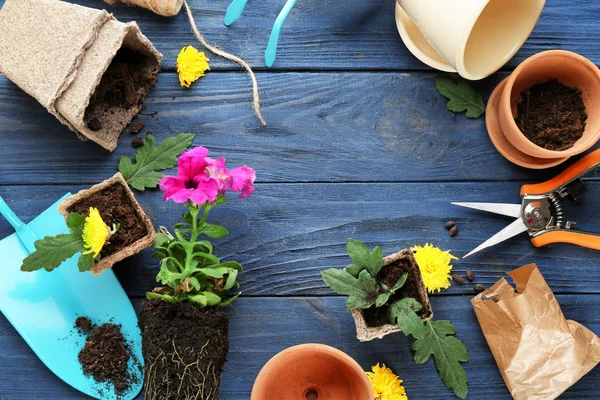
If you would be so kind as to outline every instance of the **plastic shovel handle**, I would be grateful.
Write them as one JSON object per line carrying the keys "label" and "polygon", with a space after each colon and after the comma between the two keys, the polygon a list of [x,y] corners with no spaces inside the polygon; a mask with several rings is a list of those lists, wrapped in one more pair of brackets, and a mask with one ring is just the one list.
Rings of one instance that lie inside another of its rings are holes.
{"label": "plastic shovel handle", "polygon": [[524,185],[521,190],[521,195],[542,195],[552,193],[565,184],[574,180],[590,171],[596,167],[600,166],[600,148],[582,158],[553,179],[543,183],[530,185]]}
{"label": "plastic shovel handle", "polygon": [[229,26],[234,22],[241,16],[246,5],[248,0],[233,0],[228,8],[224,20],[224,25]]}
{"label": "plastic shovel handle", "polygon": [[0,214],[6,218],[11,225],[15,230],[20,240],[27,250],[31,253],[35,251],[34,243],[38,238],[36,234],[29,228],[29,226],[21,221],[4,200],[0,195]]}
{"label": "plastic shovel handle", "polygon": [[273,27],[265,54],[265,62],[268,67],[272,67],[275,62],[278,44],[281,28],[283,24],[289,13],[295,4],[296,0],[288,0],[277,18]]}
{"label": "plastic shovel handle", "polygon": [[600,235],[596,235],[592,233],[560,230],[561,231],[548,232],[532,239],[532,243],[537,247],[541,247],[549,244],[558,243],[568,243],[595,250],[600,250]]}

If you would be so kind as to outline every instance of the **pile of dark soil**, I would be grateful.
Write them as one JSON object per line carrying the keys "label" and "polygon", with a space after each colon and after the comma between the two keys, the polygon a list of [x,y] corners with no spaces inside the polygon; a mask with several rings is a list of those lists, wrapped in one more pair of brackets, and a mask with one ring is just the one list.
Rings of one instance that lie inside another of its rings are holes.
{"label": "pile of dark soil", "polygon": [[156,78],[159,68],[155,60],[143,54],[123,46],[117,53],[102,78],[91,99],[84,118],[89,129],[93,131],[99,131],[110,117],[115,114],[115,109],[128,109],[141,106],[148,92],[156,83]]}
{"label": "pile of dark soil", "polygon": [[142,333],[142,341],[146,372],[145,379],[145,398],[162,400],[187,399],[219,400],[221,378],[228,351],[228,333],[229,319],[226,313],[215,310],[201,310],[188,303],[171,304],[155,300],[144,300],[139,322]]}
{"label": "pile of dark soil", "polygon": [[[408,258],[401,258],[394,262],[383,267],[376,278],[377,282],[391,288],[395,285],[403,274],[407,273],[408,277],[403,287],[399,290],[387,301],[389,305],[403,298],[413,298],[425,306],[426,303],[418,289],[418,283],[420,275],[417,270],[418,266],[415,261]],[[385,305],[378,308],[374,306],[368,309],[364,310],[364,316],[368,327],[379,327],[390,323],[388,313],[388,305]],[[432,313],[431,309],[424,309],[418,313],[422,317],[429,317]]]}
{"label": "pile of dark soil", "polygon": [[89,319],[85,317],[79,317],[76,321],[75,326],[81,333],[87,335],[85,346],[80,352],[78,358],[83,370],[84,374],[92,376],[95,381],[112,385],[116,394],[123,394],[130,388],[132,384],[137,383],[137,377],[129,372],[129,362],[132,355],[127,342],[121,332],[120,326],[108,323],[95,327]]}
{"label": "pile of dark soil", "polygon": [[519,128],[531,142],[548,150],[561,151],[571,148],[582,136],[585,129],[588,115],[579,89],[566,86],[555,79],[551,79],[545,82],[537,84],[521,94],[521,100],[517,106],[517,116],[515,120]]}
{"label": "pile of dark soil", "polygon": [[101,256],[105,257],[112,254],[133,243],[148,234],[147,229],[145,225],[137,213],[129,197],[125,188],[119,184],[115,184],[73,205],[68,211],[71,213],[79,213],[83,215],[89,215],[89,208],[93,207],[98,209],[102,218],[107,225],[112,228],[112,224],[120,224],[119,228],[116,233],[111,236],[109,243],[106,243],[101,252]]}

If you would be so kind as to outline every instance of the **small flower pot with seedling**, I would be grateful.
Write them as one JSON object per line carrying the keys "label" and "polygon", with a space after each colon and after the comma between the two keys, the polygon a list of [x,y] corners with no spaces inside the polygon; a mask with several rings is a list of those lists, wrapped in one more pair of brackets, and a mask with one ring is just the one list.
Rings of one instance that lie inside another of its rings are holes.
{"label": "small flower pot with seedling", "polygon": [[[460,398],[466,398],[468,391],[466,374],[460,363],[468,361],[469,355],[465,345],[454,336],[456,329],[449,321],[431,321],[433,314],[419,268],[411,250],[405,250],[385,258],[381,249],[377,246],[371,253],[361,241],[349,239],[347,245],[348,253],[354,263],[342,270],[332,268],[321,272],[324,281],[334,291],[339,294],[349,296],[345,306],[354,314],[359,339],[363,341],[385,336],[390,333],[402,331],[406,336],[412,335],[416,340],[412,347],[415,352],[415,361],[420,364],[425,363],[433,354],[435,364],[444,383]],[[391,326],[396,325],[397,329]]]}
{"label": "small flower pot with seedling", "polygon": [[74,213],[78,213],[87,217],[90,213],[91,208],[97,209],[100,215],[107,226],[117,228],[104,245],[99,253],[100,259],[95,262],[91,270],[93,274],[98,275],[107,269],[111,268],[115,263],[135,254],[152,245],[155,235],[152,223],[140,206],[132,192],[120,173],[117,173],[111,178],[86,190],[81,191],[65,200],[59,207],[59,212],[66,216]]}
{"label": "small flower pot with seedling", "polygon": [[[381,338],[392,333],[400,332],[400,328],[396,324],[390,323],[389,312],[389,306],[402,298],[415,298],[423,307],[419,314],[423,321],[431,319],[433,315],[426,288],[423,282],[420,271],[411,250],[404,250],[384,258],[381,248],[377,247],[371,253],[363,243],[353,239],[348,239],[347,250],[354,263],[343,271],[332,269],[321,272],[325,281],[335,292],[341,279],[351,281],[357,279],[362,282],[365,298],[361,299],[352,298],[348,307],[352,313],[355,321],[358,339],[363,342]],[[369,274],[369,278],[365,275],[361,278],[362,270]]]}
{"label": "small flower pot with seedling", "polygon": [[155,235],[152,223],[142,210],[121,174],[117,173],[114,177],[66,199],[58,207],[59,212],[65,216],[69,233],[43,238],[34,243],[36,250],[24,259],[21,270],[28,272],[44,269],[50,272],[79,252],[78,265],[80,272],[90,271],[95,275],[99,275],[105,270],[112,267],[116,262],[135,254],[148,247],[153,243]]}
{"label": "small flower pot with seedling", "polygon": [[237,286],[237,277],[242,268],[237,262],[221,262],[213,253],[214,247],[206,238],[221,238],[228,234],[226,228],[206,222],[210,209],[226,201],[224,194],[229,190],[242,192],[242,197],[248,197],[254,191],[255,171],[248,167],[227,170],[224,159],[211,160],[206,149],[199,147],[182,154],[179,160],[179,172],[177,176],[167,176],[159,182],[167,200],[185,204],[188,210],[183,216],[184,222],[177,224],[172,235],[164,226],[159,229],[154,246],[156,251],[154,257],[160,259],[160,271],[156,278],[162,285],[148,294],[142,305],[140,324],[145,365],[145,398],[150,399],[191,399],[218,400],[222,374],[228,351],[228,336],[229,316],[218,309],[232,303],[239,295],[230,296],[230,291]]}

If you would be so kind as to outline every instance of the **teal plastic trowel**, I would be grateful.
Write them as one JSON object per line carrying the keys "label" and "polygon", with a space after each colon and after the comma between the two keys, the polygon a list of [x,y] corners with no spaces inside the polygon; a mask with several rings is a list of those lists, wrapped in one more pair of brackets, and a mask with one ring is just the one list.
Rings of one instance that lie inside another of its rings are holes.
{"label": "teal plastic trowel", "polygon": [[[58,205],[68,194],[28,224],[23,224],[0,196],[0,212],[15,229],[15,233],[0,241],[0,255],[2,259],[3,287],[0,291],[0,310],[45,365],[62,380],[76,389],[96,399],[117,399],[111,388],[107,388],[84,375],[77,356],[86,341],[73,329],[77,316],[88,316],[95,324],[109,322],[122,325],[122,332],[132,346],[132,351],[138,361],[142,364],[141,337],[137,317],[130,301],[113,272],[109,270],[98,276],[79,272],[75,256],[50,273],[44,270],[33,272],[20,272],[22,260],[35,249],[33,243],[39,238],[68,232],[64,218],[57,210]],[[143,378],[131,360],[130,371],[139,377],[129,392],[118,395],[119,399],[130,400],[137,396],[143,385]]]}

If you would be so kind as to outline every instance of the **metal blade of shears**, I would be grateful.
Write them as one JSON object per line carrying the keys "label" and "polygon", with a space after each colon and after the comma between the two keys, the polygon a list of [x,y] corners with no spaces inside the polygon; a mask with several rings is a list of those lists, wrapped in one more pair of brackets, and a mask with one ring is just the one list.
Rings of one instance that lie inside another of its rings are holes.
{"label": "metal blade of shears", "polygon": [[489,248],[528,230],[527,226],[524,223],[521,218],[519,218],[508,226],[496,234],[485,242],[469,253],[462,258],[466,258],[487,248]]}
{"label": "metal blade of shears", "polygon": [[522,204],[491,203],[464,202],[452,202],[451,204],[463,207],[479,210],[501,215],[517,218],[521,218],[521,212]]}

